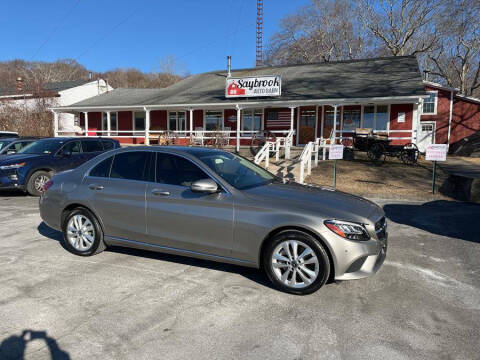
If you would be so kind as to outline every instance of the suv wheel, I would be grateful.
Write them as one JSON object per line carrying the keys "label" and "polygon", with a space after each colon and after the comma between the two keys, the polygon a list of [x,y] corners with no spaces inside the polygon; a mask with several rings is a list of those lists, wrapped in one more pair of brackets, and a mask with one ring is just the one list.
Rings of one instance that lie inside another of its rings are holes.
{"label": "suv wheel", "polygon": [[41,195],[43,191],[43,185],[50,180],[52,176],[50,172],[44,171],[37,171],[31,175],[27,183],[27,191],[30,195],[35,196],[41,196]]}
{"label": "suv wheel", "polygon": [[95,216],[89,211],[83,208],[77,208],[68,213],[62,225],[63,241],[65,248],[76,255],[83,256],[89,256],[97,254],[103,251],[106,247],[103,240],[103,232],[99,223]]}
{"label": "suv wheel", "polygon": [[303,295],[313,293],[325,284],[330,275],[330,265],[327,253],[321,244],[313,237],[305,233],[297,231],[286,231],[276,235],[267,245],[264,252],[263,261],[264,268],[267,275],[274,285],[281,290],[292,294]]}

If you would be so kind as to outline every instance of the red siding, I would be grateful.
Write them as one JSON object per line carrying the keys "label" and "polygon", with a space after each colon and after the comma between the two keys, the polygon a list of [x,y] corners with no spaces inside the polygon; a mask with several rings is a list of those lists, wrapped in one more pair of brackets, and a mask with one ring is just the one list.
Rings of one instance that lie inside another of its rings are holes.
{"label": "red siding", "polygon": [[193,121],[194,129],[195,131],[195,128],[199,127],[203,128],[203,110],[194,110],[193,117]]}
{"label": "red siding", "polygon": [[163,130],[167,130],[167,111],[165,110],[156,110],[150,112],[150,117],[151,127],[150,125],[151,130],[156,130],[154,131]]}
{"label": "red siding", "polygon": [[224,111],[224,127],[230,127],[232,131],[237,129],[237,120],[236,122],[237,116],[237,111],[234,109],[227,109],[225,110]]}
{"label": "red siding", "polygon": [[450,105],[450,100],[451,92],[449,91],[426,86],[425,89],[427,91],[438,91],[437,110],[437,115],[429,115],[421,114],[421,121],[436,121],[436,126],[435,143],[446,143],[447,141],[448,128]]}
{"label": "red siding", "polygon": [[480,131],[480,104],[457,97],[454,100],[452,118],[450,144],[453,144],[468,136]]}

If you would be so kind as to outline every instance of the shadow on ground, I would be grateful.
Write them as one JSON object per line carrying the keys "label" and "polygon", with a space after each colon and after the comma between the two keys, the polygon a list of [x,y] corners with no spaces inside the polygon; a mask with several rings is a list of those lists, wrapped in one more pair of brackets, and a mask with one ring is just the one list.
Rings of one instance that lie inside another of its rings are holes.
{"label": "shadow on ground", "polygon": [[28,343],[37,340],[43,341],[48,348],[50,354],[50,358],[54,360],[69,360],[70,358],[69,354],[60,348],[56,340],[48,335],[46,331],[37,331],[28,329],[22,331],[22,333],[18,335],[12,335],[2,340],[0,347],[0,359],[16,359],[20,360],[25,358],[25,353]]}
{"label": "shadow on ground", "polygon": [[[240,266],[232,264],[223,263],[170,254],[131,248],[117,247],[108,247],[107,251],[126,255],[158,260],[172,262],[189,266],[205,268],[213,270],[239,274],[259,284],[273,289],[274,288],[263,272],[258,269]],[[51,228],[43,222],[37,228],[39,233],[43,236],[59,242],[64,247],[62,239],[63,238],[62,233]]]}
{"label": "shadow on ground", "polygon": [[459,239],[472,242],[480,243],[480,232],[478,229],[478,223],[480,220],[480,204],[453,201],[439,200],[425,203],[419,205],[411,204],[387,204],[383,207],[387,217],[398,224],[403,224],[417,228],[435,234]]}

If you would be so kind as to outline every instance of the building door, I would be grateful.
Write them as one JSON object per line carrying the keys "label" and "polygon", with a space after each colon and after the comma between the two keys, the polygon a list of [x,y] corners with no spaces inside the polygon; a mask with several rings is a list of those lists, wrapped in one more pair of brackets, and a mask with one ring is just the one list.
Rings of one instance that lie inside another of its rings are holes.
{"label": "building door", "polygon": [[316,117],[316,108],[303,108],[300,112],[299,135],[299,141],[298,139],[299,144],[306,144],[311,141],[315,141]]}
{"label": "building door", "polygon": [[[325,106],[325,109],[323,117],[324,121],[323,122],[323,138],[330,138],[333,129],[334,119],[334,108],[330,106]],[[339,119],[340,113],[339,109],[337,107],[337,124]],[[338,125],[337,128],[338,130]]]}
{"label": "building door", "polygon": [[418,134],[418,138],[417,145],[419,149],[420,152],[425,152],[427,146],[431,144],[435,143],[435,122],[424,122],[422,121],[420,125],[420,130]]}

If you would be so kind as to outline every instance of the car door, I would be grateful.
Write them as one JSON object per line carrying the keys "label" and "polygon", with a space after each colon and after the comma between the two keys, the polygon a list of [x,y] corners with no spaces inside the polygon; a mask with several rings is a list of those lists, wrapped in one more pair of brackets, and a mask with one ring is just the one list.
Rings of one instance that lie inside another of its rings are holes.
{"label": "car door", "polygon": [[94,139],[86,139],[81,141],[82,145],[83,154],[82,157],[82,161],[85,162],[93,158],[103,152],[103,146],[100,140]]}
{"label": "car door", "polygon": [[82,156],[82,149],[79,141],[69,141],[58,151],[52,163],[54,166],[56,172],[59,172],[75,168],[83,163]]}
{"label": "car door", "polygon": [[147,208],[147,233],[151,242],[159,245],[186,250],[228,257],[231,253],[233,237],[233,199],[231,194],[223,190],[215,194],[197,193],[190,191],[191,182],[211,177],[190,159],[183,156],[161,152],[157,152],[156,159],[156,182],[147,184],[146,192]]}
{"label": "car door", "polygon": [[112,156],[102,161],[93,168],[85,178],[83,185],[89,194],[88,198],[93,204],[93,208],[102,220],[104,227],[105,235],[119,239],[146,241],[145,204],[145,191],[149,177],[150,166],[149,162],[152,152],[144,151],[129,151]]}

